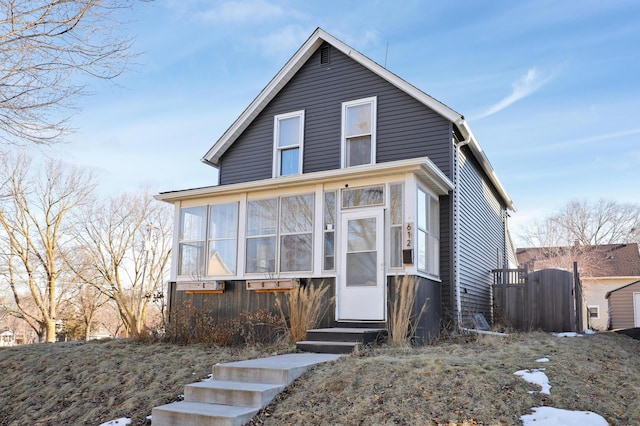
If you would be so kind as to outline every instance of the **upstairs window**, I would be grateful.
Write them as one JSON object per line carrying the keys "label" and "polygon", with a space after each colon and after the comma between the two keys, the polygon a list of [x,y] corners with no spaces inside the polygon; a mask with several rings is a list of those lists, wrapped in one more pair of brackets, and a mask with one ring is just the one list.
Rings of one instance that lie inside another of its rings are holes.
{"label": "upstairs window", "polygon": [[375,163],[376,140],[376,97],[373,97],[342,103],[342,163],[343,167],[350,167]]}
{"label": "upstairs window", "polygon": [[304,115],[304,110],[291,113],[276,115],[274,119],[274,154],[273,177],[293,175],[302,173],[302,166]]}

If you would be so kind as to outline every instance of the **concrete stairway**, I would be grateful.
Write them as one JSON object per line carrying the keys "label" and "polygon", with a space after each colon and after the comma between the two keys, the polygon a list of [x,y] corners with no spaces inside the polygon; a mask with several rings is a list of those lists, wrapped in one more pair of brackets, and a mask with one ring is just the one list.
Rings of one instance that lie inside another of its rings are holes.
{"label": "concrete stairway", "polygon": [[152,413],[152,426],[203,426],[208,425],[239,426],[248,422],[280,392],[313,365],[338,359],[340,355],[305,353],[307,354],[288,354],[252,360],[214,365],[212,380],[190,384],[185,387],[184,401],[176,402],[153,408]]}
{"label": "concrete stairway", "polygon": [[326,328],[322,329],[308,330],[306,336],[307,340],[296,343],[297,348],[303,351],[319,353],[325,353],[342,354],[351,353],[356,346],[361,346],[371,344],[376,344],[386,340],[387,334],[386,329],[380,328],[348,328],[339,327],[335,328]]}

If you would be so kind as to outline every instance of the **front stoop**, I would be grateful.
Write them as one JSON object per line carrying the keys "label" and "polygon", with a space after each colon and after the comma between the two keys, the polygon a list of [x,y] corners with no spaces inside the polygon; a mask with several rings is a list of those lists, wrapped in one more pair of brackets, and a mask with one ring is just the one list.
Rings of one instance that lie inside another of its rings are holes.
{"label": "front stoop", "polygon": [[378,328],[348,328],[338,327],[336,328],[329,328],[310,330],[307,331],[307,340],[296,343],[297,349],[308,352],[323,353],[344,354],[353,352],[355,346],[360,346],[380,343],[386,340],[387,334],[386,329]]}
{"label": "front stoop", "polygon": [[308,354],[288,354],[259,359],[219,364],[213,367],[212,380],[190,384],[185,387],[184,401],[176,402],[153,408],[152,413],[152,426],[159,426],[239,426],[247,423],[281,391],[313,365],[338,359],[338,355],[306,353]]}

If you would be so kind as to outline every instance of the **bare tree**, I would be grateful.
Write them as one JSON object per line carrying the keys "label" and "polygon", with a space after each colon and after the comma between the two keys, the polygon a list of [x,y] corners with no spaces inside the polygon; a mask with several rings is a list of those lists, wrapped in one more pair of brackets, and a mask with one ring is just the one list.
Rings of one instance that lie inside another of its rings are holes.
{"label": "bare tree", "polygon": [[529,228],[525,229],[521,236],[526,245],[536,247],[554,247],[579,245],[584,246],[636,242],[640,242],[640,205],[629,203],[620,203],[609,200],[602,200],[595,202],[573,200],[557,212],[532,224]]}
{"label": "bare tree", "polygon": [[128,0],[0,0],[0,141],[7,143],[23,141],[39,144],[54,142],[69,131],[66,118],[60,119],[59,109],[73,107],[71,101],[78,95],[84,93],[88,79],[111,79],[121,74],[126,68],[131,57],[131,39],[120,34],[119,28],[124,20],[124,9],[129,8],[135,2]]}
{"label": "bare tree", "polygon": [[45,341],[55,342],[58,304],[65,295],[64,288],[59,287],[59,279],[63,271],[63,252],[73,226],[71,211],[91,201],[95,184],[91,175],[79,169],[68,167],[57,161],[47,161],[43,168],[35,167],[29,157],[20,154],[2,156],[0,166],[0,237],[4,243],[2,255],[7,269],[6,277],[14,300],[14,309],[11,313],[28,322]]}
{"label": "bare tree", "polygon": [[148,310],[154,298],[164,294],[164,285],[171,255],[171,246],[172,216],[169,208],[153,199],[150,194],[145,193],[138,195],[122,195],[102,205],[85,210],[83,218],[83,229],[77,240],[83,243],[81,249],[86,255],[86,262],[77,272],[81,279],[90,284],[114,301],[126,330],[130,334],[135,336],[144,332]]}

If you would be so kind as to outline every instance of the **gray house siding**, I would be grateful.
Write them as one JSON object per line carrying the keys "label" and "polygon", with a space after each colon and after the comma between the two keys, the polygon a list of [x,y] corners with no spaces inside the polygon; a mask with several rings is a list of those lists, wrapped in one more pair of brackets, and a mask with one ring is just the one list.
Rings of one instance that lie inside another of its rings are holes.
{"label": "gray house siding", "polygon": [[460,280],[461,312],[463,325],[470,326],[469,319],[475,313],[482,313],[489,321],[491,317],[492,305],[491,295],[492,277],[491,270],[497,268],[505,258],[505,241],[504,210],[495,191],[466,147],[462,148],[460,159],[461,165],[460,179],[458,183],[460,192],[460,236],[459,273]]}
{"label": "gray house siding", "polygon": [[451,178],[451,140],[452,124],[448,121],[416,100],[340,52],[333,48],[329,65],[321,65],[318,50],[311,57],[223,155],[220,162],[220,185],[272,178],[273,125],[274,115],[301,110],[305,110],[303,173],[307,173],[340,168],[341,108],[343,102],[377,95],[377,163],[410,158],[429,157],[447,176]]}
{"label": "gray house siding", "polygon": [[620,329],[633,328],[635,325],[633,293],[640,293],[640,280],[638,282],[625,286],[611,292],[609,293],[608,302],[610,329]]}
{"label": "gray house siding", "polygon": [[[217,294],[189,294],[184,291],[177,291],[175,282],[169,283],[169,302],[168,311],[170,315],[177,316],[192,313],[204,313],[213,323],[222,324],[242,318],[242,313],[255,313],[262,310],[278,315],[279,311],[276,306],[276,299],[280,299],[285,311],[287,307],[287,292],[258,292],[251,290],[246,290],[246,281],[242,280],[236,281],[225,281],[225,289],[223,293]],[[311,280],[315,286],[325,285],[330,287],[324,298],[325,309],[319,327],[330,327],[334,325],[335,299],[335,278],[319,278]]]}

